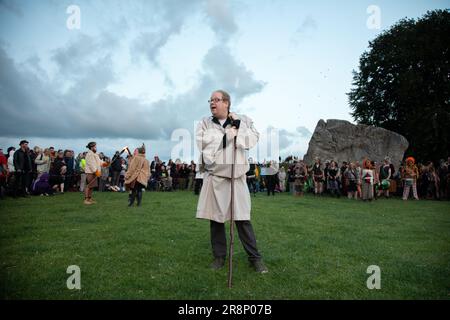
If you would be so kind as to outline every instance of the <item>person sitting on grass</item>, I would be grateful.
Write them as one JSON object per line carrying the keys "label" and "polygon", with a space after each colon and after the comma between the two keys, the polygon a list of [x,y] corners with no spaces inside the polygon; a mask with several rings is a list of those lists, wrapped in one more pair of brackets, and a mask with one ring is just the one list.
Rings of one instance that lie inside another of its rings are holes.
{"label": "person sitting on grass", "polygon": [[50,186],[49,181],[49,174],[45,172],[39,175],[39,176],[34,182],[32,186],[32,193],[33,195],[37,195],[46,196],[53,195],[54,191],[54,189]]}

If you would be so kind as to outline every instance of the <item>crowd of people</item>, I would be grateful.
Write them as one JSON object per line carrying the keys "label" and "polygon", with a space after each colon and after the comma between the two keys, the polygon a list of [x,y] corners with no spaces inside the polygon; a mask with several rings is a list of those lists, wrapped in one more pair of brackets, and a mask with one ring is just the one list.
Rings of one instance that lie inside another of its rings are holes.
{"label": "crowd of people", "polygon": [[288,191],[297,196],[301,196],[305,193],[311,193],[317,196],[327,194],[338,197],[345,196],[351,199],[361,199],[365,201],[370,201],[382,197],[398,196],[407,201],[412,192],[412,198],[417,199],[450,200],[450,174],[449,170],[450,156],[446,161],[442,159],[437,167],[430,161],[425,164],[417,163],[413,157],[408,157],[396,168],[389,157],[385,157],[381,162],[365,159],[361,161],[344,161],[339,165],[335,160],[327,160],[322,163],[321,159],[316,158],[314,163],[310,165],[301,160],[291,158],[279,166],[274,162],[270,162],[261,167],[274,167],[275,174],[258,179],[259,166],[251,166],[249,189],[258,191],[261,185],[267,190],[267,194]]}
{"label": "crowd of people", "polygon": [[[321,161],[317,157],[312,165],[291,156],[282,162],[270,161],[256,164],[250,157],[250,168],[246,175],[249,191],[254,195],[265,191],[269,196],[288,191],[297,197],[309,193],[319,196],[328,195],[338,197],[344,196],[350,199],[360,199],[368,201],[382,197],[398,196],[404,198],[446,200],[450,200],[450,174],[449,169],[450,157],[446,160],[441,160],[437,166],[431,161],[425,164],[416,163],[414,158],[408,157],[396,168],[388,157],[379,163],[366,159],[362,161],[345,161],[340,164],[332,160]],[[86,151],[75,156],[74,150],[57,150],[53,147],[43,149],[39,147],[29,148],[28,141],[24,140],[19,143],[19,148],[9,147],[5,155],[0,148],[0,196],[25,197],[32,195],[52,195],[75,191],[84,192],[86,187]],[[178,160],[163,161],[157,156],[150,162],[150,175],[145,190],[166,192],[180,190],[185,190],[200,194],[203,178],[196,163],[192,160],[189,164]],[[125,192],[125,179],[129,164],[129,154],[123,158],[118,150],[111,158],[99,152],[99,159],[110,165],[101,167],[95,191]]]}
{"label": "crowd of people", "polygon": [[[87,180],[86,167],[86,157],[89,151],[79,153],[76,157],[73,150],[57,150],[53,147],[43,149],[37,146],[30,148],[27,140],[21,140],[18,150],[14,147],[8,148],[6,154],[0,148],[0,169],[1,197],[7,196],[16,197],[27,197],[31,195],[42,195],[47,196],[76,191],[85,192]],[[150,176],[146,189],[150,191],[163,191],[186,190],[194,191],[198,194],[200,190],[202,179],[193,160],[189,165],[179,160],[163,162],[156,155],[150,165]],[[131,153],[122,158],[121,152],[117,151],[112,157],[108,157],[102,152],[98,153],[100,160],[108,165],[102,166],[98,178],[98,185],[94,189],[101,192],[109,191],[116,192],[125,192],[126,173],[129,168]]]}

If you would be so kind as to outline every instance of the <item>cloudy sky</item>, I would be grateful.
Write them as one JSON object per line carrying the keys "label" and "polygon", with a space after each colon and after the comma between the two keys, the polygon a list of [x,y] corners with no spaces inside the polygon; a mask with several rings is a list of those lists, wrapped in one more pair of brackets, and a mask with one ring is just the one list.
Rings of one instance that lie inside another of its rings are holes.
{"label": "cloudy sky", "polygon": [[276,147],[282,157],[292,154],[301,156],[306,153],[310,137],[319,119],[342,119],[351,121],[347,95],[351,88],[352,70],[357,69],[360,55],[367,49],[369,41],[400,19],[421,17],[428,10],[450,7],[450,1],[424,0],[375,1],[355,0],[342,1],[260,0],[129,0],[86,1],[76,0],[0,0],[0,147],[16,146],[21,139],[29,140],[31,146],[67,148],[80,152],[90,140],[98,141],[100,150],[110,154],[126,145],[132,148],[145,142],[151,157],[156,153],[165,160],[171,157],[189,160],[194,157],[194,142],[189,140],[197,121],[209,114],[208,98],[214,89],[224,89],[231,94],[233,111],[251,116],[262,136],[261,143],[252,153],[261,160],[279,153],[267,149],[268,145]]}

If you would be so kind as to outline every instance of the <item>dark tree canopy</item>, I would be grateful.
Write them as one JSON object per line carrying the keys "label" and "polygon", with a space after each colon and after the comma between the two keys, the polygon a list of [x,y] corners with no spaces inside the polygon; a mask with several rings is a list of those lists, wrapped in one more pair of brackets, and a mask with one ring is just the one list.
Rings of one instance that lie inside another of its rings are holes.
{"label": "dark tree canopy", "polygon": [[403,135],[408,139],[410,146],[405,155],[414,155],[419,161],[437,160],[450,156],[450,11],[446,9],[429,12],[423,17],[417,20],[411,19],[403,19],[369,43],[369,51],[363,53],[360,59],[359,72],[353,71],[353,87],[348,95],[353,117],[358,123],[382,127]]}

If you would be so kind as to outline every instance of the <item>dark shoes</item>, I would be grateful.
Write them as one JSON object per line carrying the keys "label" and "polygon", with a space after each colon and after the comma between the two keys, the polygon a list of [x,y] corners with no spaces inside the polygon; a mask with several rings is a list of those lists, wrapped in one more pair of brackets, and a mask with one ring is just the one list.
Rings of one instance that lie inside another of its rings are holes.
{"label": "dark shoes", "polygon": [[142,201],[142,190],[138,190],[136,197],[137,197],[137,206],[140,206]]}
{"label": "dark shoes", "polygon": [[128,202],[128,206],[131,207],[133,206],[135,199],[135,195],[134,193],[130,193],[129,195]]}
{"label": "dark shoes", "polygon": [[255,260],[257,261],[252,261],[250,262],[252,266],[258,274],[259,273],[268,273],[268,269],[267,268],[261,260]]}
{"label": "dark shoes", "polygon": [[140,206],[142,201],[142,190],[138,190],[137,192],[135,191],[131,191],[133,192],[129,194],[128,205],[130,207],[132,207],[134,204],[135,200],[137,200],[137,206]]}
{"label": "dark shoes", "polygon": [[225,265],[225,259],[222,257],[216,257],[212,263],[211,263],[210,267],[215,270],[218,270],[224,267]]}

